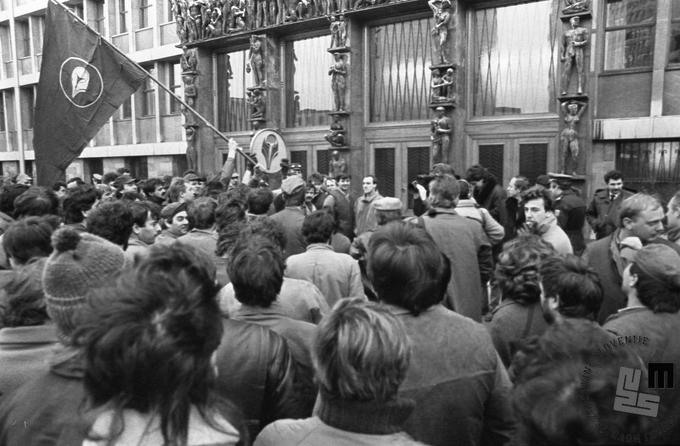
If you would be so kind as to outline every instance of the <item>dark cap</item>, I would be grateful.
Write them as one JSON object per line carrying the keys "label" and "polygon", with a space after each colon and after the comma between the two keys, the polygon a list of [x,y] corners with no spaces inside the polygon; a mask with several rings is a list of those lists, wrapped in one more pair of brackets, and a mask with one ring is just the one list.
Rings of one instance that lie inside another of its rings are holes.
{"label": "dark cap", "polygon": [[166,220],[171,218],[175,216],[178,212],[186,211],[187,206],[186,202],[178,203],[180,202],[175,202],[167,205],[162,209],[160,214],[161,218]]}

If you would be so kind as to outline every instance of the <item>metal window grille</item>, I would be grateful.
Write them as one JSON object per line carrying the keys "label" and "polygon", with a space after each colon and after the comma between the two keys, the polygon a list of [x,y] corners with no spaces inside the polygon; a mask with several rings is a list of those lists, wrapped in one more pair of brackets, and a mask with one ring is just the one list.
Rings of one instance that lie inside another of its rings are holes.
{"label": "metal window grille", "polygon": [[329,164],[330,159],[328,150],[320,150],[316,152],[317,156],[317,165],[316,172],[323,174],[328,174]]}
{"label": "metal window grille", "polygon": [[617,143],[616,158],[616,168],[622,172],[626,186],[642,191],[661,194],[664,198],[669,198],[677,189],[677,185],[680,181],[680,140],[658,140],[656,141],[623,141]]}
{"label": "metal window grille", "polygon": [[375,174],[378,180],[378,189],[383,196],[395,197],[395,148],[379,148],[375,150]]}
{"label": "metal window grille", "polygon": [[432,17],[400,22],[370,28],[371,41],[370,64],[370,121],[377,122],[427,119],[429,115],[430,82],[431,78],[429,66],[432,60],[432,37],[430,32],[434,25]]}
{"label": "metal window grille", "polygon": [[487,145],[479,145],[478,149],[479,153],[479,163],[492,173],[497,179],[500,184],[503,184],[504,152],[504,148],[503,144],[491,144]]}
{"label": "metal window grille", "polygon": [[519,175],[527,178],[533,181],[538,176],[547,173],[547,156],[548,144],[542,143],[537,143],[533,144],[519,144]]}
{"label": "metal window grille", "polygon": [[559,9],[552,6],[558,2],[546,1],[538,1],[524,4],[476,10],[474,17],[474,92],[473,111],[475,116],[486,116],[556,112],[555,98],[557,88],[558,68],[557,64],[560,26]]}
{"label": "metal window grille", "polygon": [[302,174],[303,178],[306,178],[308,173],[307,164],[307,150],[300,150],[298,151],[291,151],[290,156],[291,163],[296,163],[301,165],[302,169]]}

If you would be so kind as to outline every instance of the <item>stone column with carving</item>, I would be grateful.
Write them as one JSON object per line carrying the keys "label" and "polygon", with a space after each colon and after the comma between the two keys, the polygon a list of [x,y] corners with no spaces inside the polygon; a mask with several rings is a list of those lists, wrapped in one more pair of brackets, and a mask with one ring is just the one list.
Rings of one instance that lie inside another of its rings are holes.
{"label": "stone column with carving", "polygon": [[267,71],[266,67],[267,53],[267,39],[265,35],[256,35],[254,34],[250,36],[250,47],[248,53],[246,65],[246,72],[250,74],[252,79],[251,86],[247,88],[247,99],[250,109],[250,113],[249,120],[254,131],[263,128],[267,120],[267,91],[268,83],[266,78]]}
{"label": "stone column with carving", "polygon": [[561,16],[562,32],[560,40],[560,62],[559,93],[557,98],[560,103],[560,137],[558,159],[558,172],[573,175],[578,178],[585,174],[587,159],[590,153],[590,111],[588,107],[589,100],[587,80],[587,69],[589,62],[591,15],[590,0],[562,0]]}
{"label": "stone column with carving", "polygon": [[450,163],[451,144],[454,132],[454,122],[453,118],[458,99],[457,78],[457,65],[451,62],[454,51],[454,44],[451,31],[456,18],[458,4],[449,0],[428,0],[428,4],[433,14],[433,26],[431,33],[434,51],[432,64],[430,68],[431,72],[430,95],[430,108],[435,112],[430,124],[431,134],[431,163]]}
{"label": "stone column with carving", "polygon": [[350,70],[349,58],[351,50],[348,44],[348,24],[344,14],[329,15],[331,38],[330,46],[327,50],[333,57],[333,61],[329,68],[328,73],[330,77],[333,109],[329,114],[331,119],[330,130],[323,136],[329,144],[330,157],[329,175],[334,176],[347,170],[350,145],[348,131],[348,124],[350,113],[350,104],[348,103]]}
{"label": "stone column with carving", "polygon": [[[197,48],[184,48],[180,61],[182,72],[183,89],[184,93],[184,101],[193,108],[195,108],[198,92],[197,88],[198,66]],[[197,142],[197,131],[200,125],[198,118],[190,111],[186,107],[182,106],[182,112],[184,116],[184,126],[187,146],[186,153],[187,163],[188,169],[196,171],[198,169],[199,149]]]}

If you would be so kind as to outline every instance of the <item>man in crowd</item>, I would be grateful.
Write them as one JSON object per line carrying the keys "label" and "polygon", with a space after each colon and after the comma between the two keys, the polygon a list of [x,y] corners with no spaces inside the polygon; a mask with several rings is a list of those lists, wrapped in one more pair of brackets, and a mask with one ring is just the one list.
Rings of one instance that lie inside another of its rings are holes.
{"label": "man in crowd", "polygon": [[335,224],[332,216],[327,210],[320,210],[305,217],[302,226],[302,233],[307,245],[304,253],[299,254],[288,257],[286,261],[286,276],[298,279],[307,280],[313,283],[319,288],[331,307],[340,299],[348,297],[364,297],[360,270],[357,261],[347,254],[334,252],[330,244]]}
{"label": "man in crowd", "polygon": [[[622,289],[627,298],[626,306],[610,317],[603,327],[617,336],[617,341],[625,340],[627,347],[639,354],[650,375],[650,388],[658,389],[651,396],[655,396],[658,408],[649,413],[652,424],[643,434],[646,440],[642,443],[659,444],[680,444],[680,420],[677,415],[680,408],[680,395],[667,380],[669,371],[667,368],[654,371],[653,366],[669,365],[672,378],[674,364],[680,356],[680,342],[678,338],[680,326],[680,255],[672,248],[661,244],[651,243],[639,250],[634,256],[632,262],[623,270]],[[638,343],[627,341],[636,337],[643,340]]]}
{"label": "man in crowd", "polygon": [[565,174],[549,174],[550,180],[550,191],[553,197],[555,213],[558,224],[568,236],[573,250],[576,255],[580,255],[585,247],[585,243],[583,235],[583,229],[585,222],[586,205],[582,198],[576,194],[572,186],[573,177]]}
{"label": "man in crowd", "polygon": [[680,190],[670,199],[667,207],[666,220],[667,224],[665,238],[665,244],[666,244],[676,250],[676,252],[680,253]]}
{"label": "man in crowd", "polygon": [[187,215],[192,229],[186,234],[178,237],[177,242],[191,245],[199,249],[212,258],[216,256],[216,250],[218,237],[216,227],[216,221],[215,212],[217,207],[217,203],[214,199],[207,197],[200,197],[190,202],[187,208]]}
{"label": "man in crowd", "polygon": [[561,254],[572,254],[573,252],[569,238],[563,230],[559,227],[555,214],[552,196],[548,190],[540,186],[534,186],[526,191],[522,196],[523,199],[526,222],[532,232],[538,235],[545,241],[551,244],[556,251]]}
{"label": "man in crowd", "polygon": [[431,209],[425,216],[414,218],[410,222],[424,228],[434,240],[439,250],[443,252],[449,260],[451,272],[446,295],[446,303],[447,307],[476,321],[481,321],[484,294],[482,290],[482,277],[489,277],[493,268],[491,246],[479,223],[457,214],[455,208],[458,201],[460,192],[458,180],[450,175],[435,176],[429,185]]}
{"label": "man in crowd", "polygon": [[330,209],[336,220],[340,232],[350,239],[352,239],[354,235],[353,231],[354,227],[354,207],[355,203],[354,199],[351,195],[350,186],[350,177],[346,174],[340,174],[336,179],[338,188],[329,188],[328,195],[323,204],[324,208]]}
{"label": "man in crowd", "polygon": [[559,256],[555,255],[544,260],[541,265],[540,270],[541,302],[545,319],[550,323],[555,322],[559,323],[566,319],[583,319],[591,321],[595,321],[601,307],[603,296],[603,290],[598,275],[581,259],[575,256]]}
{"label": "man in crowd", "polygon": [[187,202],[175,202],[167,205],[162,209],[160,215],[162,231],[155,239],[155,244],[166,245],[174,243],[177,239],[189,231],[189,223],[187,211]]}
{"label": "man in crowd", "polygon": [[378,191],[378,183],[377,178],[373,175],[369,175],[363,178],[362,183],[363,194],[360,198],[356,200],[355,207],[356,224],[355,231],[355,235],[359,235],[368,230],[375,229],[377,225],[375,214],[374,202],[382,197]]}
{"label": "man in crowd", "polygon": [[301,207],[305,196],[305,181],[298,175],[292,175],[284,179],[281,186],[281,195],[286,203],[283,209],[269,217],[270,218],[281,225],[285,233],[286,245],[284,252],[285,257],[301,253],[305,251],[305,243],[302,234],[302,225],[305,217],[305,213]]}
{"label": "man in crowd", "polygon": [[588,245],[583,255],[584,259],[593,270],[598,274],[604,290],[603,302],[597,319],[600,324],[604,323],[609,316],[625,305],[626,297],[621,288],[623,272],[627,264],[627,260],[622,253],[636,241],[631,239],[640,239],[636,243],[646,244],[656,238],[663,229],[664,210],[658,200],[650,195],[639,193],[628,198],[622,202],[619,212],[618,229],[609,235]]}
{"label": "man in crowd", "polygon": [[623,201],[634,194],[624,189],[623,177],[620,171],[612,170],[603,175],[606,188],[596,190],[594,196],[587,209],[586,214],[587,221],[594,232],[598,240],[604,238],[612,233],[617,229],[619,222],[619,213]]}
{"label": "man in crowd", "polygon": [[[505,445],[514,432],[514,422],[509,402],[510,382],[489,335],[482,325],[447,309],[442,305],[451,273],[448,260],[438,249],[439,242],[433,239],[421,227],[395,222],[379,228],[370,239],[368,259],[368,272],[379,298],[404,324],[412,345],[412,361],[398,395],[415,400],[415,409],[404,425],[405,431],[419,441],[434,446],[449,445],[453,442],[473,446],[485,444]],[[447,184],[458,184],[453,176]],[[437,188],[430,188],[438,195]]]}

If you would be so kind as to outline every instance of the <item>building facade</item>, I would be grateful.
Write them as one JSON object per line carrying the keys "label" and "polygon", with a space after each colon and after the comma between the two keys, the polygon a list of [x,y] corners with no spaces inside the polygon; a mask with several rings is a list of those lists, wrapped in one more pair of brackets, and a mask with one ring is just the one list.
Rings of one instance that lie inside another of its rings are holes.
{"label": "building facade", "polygon": [[[336,150],[354,178],[375,173],[382,193],[408,200],[407,184],[437,161],[449,161],[461,174],[469,164],[482,163],[505,184],[516,174],[533,178],[547,171],[576,173],[587,195],[603,185],[603,174],[614,167],[623,170],[628,186],[670,194],[680,181],[680,0],[505,0],[483,1],[443,0],[228,0],[224,1],[84,0],[66,3],[89,24],[179,94],[226,135],[247,149],[256,130],[271,127],[283,137],[290,161],[302,164],[304,173],[332,171],[332,150]],[[66,173],[83,177],[126,165],[139,177],[180,172],[194,163],[207,174],[221,163],[228,144],[149,81],[118,111]],[[0,159],[4,172],[18,170],[23,156],[28,171],[32,170],[31,120],[42,45],[44,1],[0,0],[0,114]]]}

